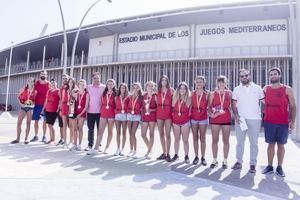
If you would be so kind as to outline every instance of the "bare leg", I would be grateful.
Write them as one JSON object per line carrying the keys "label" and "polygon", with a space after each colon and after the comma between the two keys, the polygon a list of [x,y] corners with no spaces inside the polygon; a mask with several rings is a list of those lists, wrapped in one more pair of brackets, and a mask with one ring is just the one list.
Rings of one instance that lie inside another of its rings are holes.
{"label": "bare leg", "polygon": [[20,110],[18,115],[17,126],[17,136],[16,140],[19,141],[20,141],[20,137],[22,129],[21,128],[23,120],[26,115],[26,112],[22,110]]}
{"label": "bare leg", "polygon": [[223,150],[224,158],[227,159],[228,157],[230,145],[229,143],[230,131],[230,125],[222,125],[222,134],[223,146]]}
{"label": "bare leg", "polygon": [[198,128],[198,124],[192,124],[192,127],[191,127],[193,135],[193,139],[194,149],[195,157],[198,157],[199,147],[199,141]]}

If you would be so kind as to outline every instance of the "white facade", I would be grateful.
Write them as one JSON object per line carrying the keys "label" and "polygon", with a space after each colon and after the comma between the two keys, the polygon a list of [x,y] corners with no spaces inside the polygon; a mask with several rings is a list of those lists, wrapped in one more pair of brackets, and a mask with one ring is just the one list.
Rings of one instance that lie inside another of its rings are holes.
{"label": "white facade", "polygon": [[197,57],[226,56],[239,56],[262,55],[288,55],[288,29],[287,20],[280,19],[278,20],[248,21],[228,23],[197,25],[196,28],[196,39]]}
{"label": "white facade", "polygon": [[89,44],[88,64],[93,64],[105,62],[112,62],[113,51],[114,43],[114,36],[105,36],[107,37],[102,37],[90,39]]}

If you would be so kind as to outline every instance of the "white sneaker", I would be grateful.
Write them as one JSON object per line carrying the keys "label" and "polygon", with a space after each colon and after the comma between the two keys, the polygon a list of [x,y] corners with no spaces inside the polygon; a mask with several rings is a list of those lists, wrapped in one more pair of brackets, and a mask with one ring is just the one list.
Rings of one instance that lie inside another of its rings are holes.
{"label": "white sneaker", "polygon": [[120,149],[117,149],[117,150],[114,155],[114,156],[118,156],[120,153]]}
{"label": "white sneaker", "polygon": [[137,157],[137,152],[135,151],[134,150],[131,156],[132,158],[136,159]]}
{"label": "white sneaker", "polygon": [[85,151],[89,151],[93,148],[89,146],[88,146],[83,150]]}
{"label": "white sneaker", "polygon": [[151,152],[147,152],[144,157],[146,159],[150,160],[151,158]]}
{"label": "white sneaker", "polygon": [[76,149],[76,145],[74,144],[68,149],[71,151],[77,150]]}
{"label": "white sneaker", "polygon": [[92,149],[86,153],[88,154],[86,155],[94,155],[98,154],[98,150]]}
{"label": "white sneaker", "polygon": [[82,150],[81,145],[77,145],[76,150],[77,151],[81,151]]}
{"label": "white sneaker", "polygon": [[123,149],[119,151],[119,155],[122,156],[124,156],[124,153],[122,153],[123,151]]}
{"label": "white sneaker", "polygon": [[127,157],[131,157],[133,153],[133,150],[129,150],[131,151],[127,154]]}
{"label": "white sneaker", "polygon": [[65,145],[62,145],[63,150],[64,149],[68,149],[68,145],[67,144],[63,144]]}
{"label": "white sneaker", "polygon": [[[108,154],[107,150],[106,148],[103,152],[103,154]],[[99,151],[101,152],[100,149]]]}

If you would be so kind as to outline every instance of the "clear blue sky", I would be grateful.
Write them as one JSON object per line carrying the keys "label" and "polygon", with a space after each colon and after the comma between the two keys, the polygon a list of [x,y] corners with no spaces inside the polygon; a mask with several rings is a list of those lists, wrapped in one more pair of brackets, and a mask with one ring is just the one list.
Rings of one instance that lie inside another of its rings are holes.
{"label": "clear blue sky", "polygon": [[[46,34],[57,32],[62,30],[62,25],[59,11],[58,0],[0,0],[1,9],[0,12],[1,21],[0,19],[1,30],[0,51],[10,46],[12,40],[15,44],[38,37],[43,28],[44,24],[48,24],[48,28]],[[113,2],[109,3],[105,0],[101,1],[90,12],[84,22],[84,25],[104,21],[104,20],[120,18],[160,11],[189,7],[205,5],[222,4],[233,2],[245,2],[250,0],[112,0]],[[96,0],[61,0],[67,28],[73,28],[78,26],[83,15],[87,8]]]}

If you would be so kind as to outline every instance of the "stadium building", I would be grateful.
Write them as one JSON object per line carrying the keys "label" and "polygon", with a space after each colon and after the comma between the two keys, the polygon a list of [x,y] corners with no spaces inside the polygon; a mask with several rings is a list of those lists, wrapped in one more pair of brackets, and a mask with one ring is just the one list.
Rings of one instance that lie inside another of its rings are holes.
{"label": "stadium building", "polygon": [[[229,79],[229,88],[232,89],[239,83],[238,72],[240,68],[248,68],[251,72],[253,81],[263,86],[268,83],[268,71],[270,67],[280,67],[283,73],[282,82],[291,85],[295,88],[295,97],[299,96],[298,85],[299,72],[297,68],[300,48],[300,22],[297,18],[300,12],[300,7],[295,0],[286,1],[282,0],[270,0],[266,1],[251,1],[244,3],[237,3],[180,9],[106,21],[82,27],[76,48],[75,55],[74,76],[76,80],[83,78],[90,82],[92,72],[99,71],[102,75],[102,83],[109,78],[115,79],[117,83],[124,82],[129,84],[138,81],[143,84],[150,79],[157,82],[162,74],[169,75],[172,87],[176,87],[180,81],[186,81],[193,89],[193,81],[196,75],[202,75],[206,77],[208,90],[213,90],[215,86],[215,80],[218,75],[226,75]],[[21,86],[25,84],[28,77],[38,77],[41,70],[47,70],[50,78],[55,78],[60,85],[63,69],[64,47],[63,32],[59,32],[18,44],[11,48],[4,49],[0,53],[0,103],[5,103],[6,86],[8,78],[10,55],[12,51],[12,56],[9,95],[9,102],[14,109],[18,109],[16,97]],[[72,48],[77,29],[67,30],[68,72],[70,69]]]}

